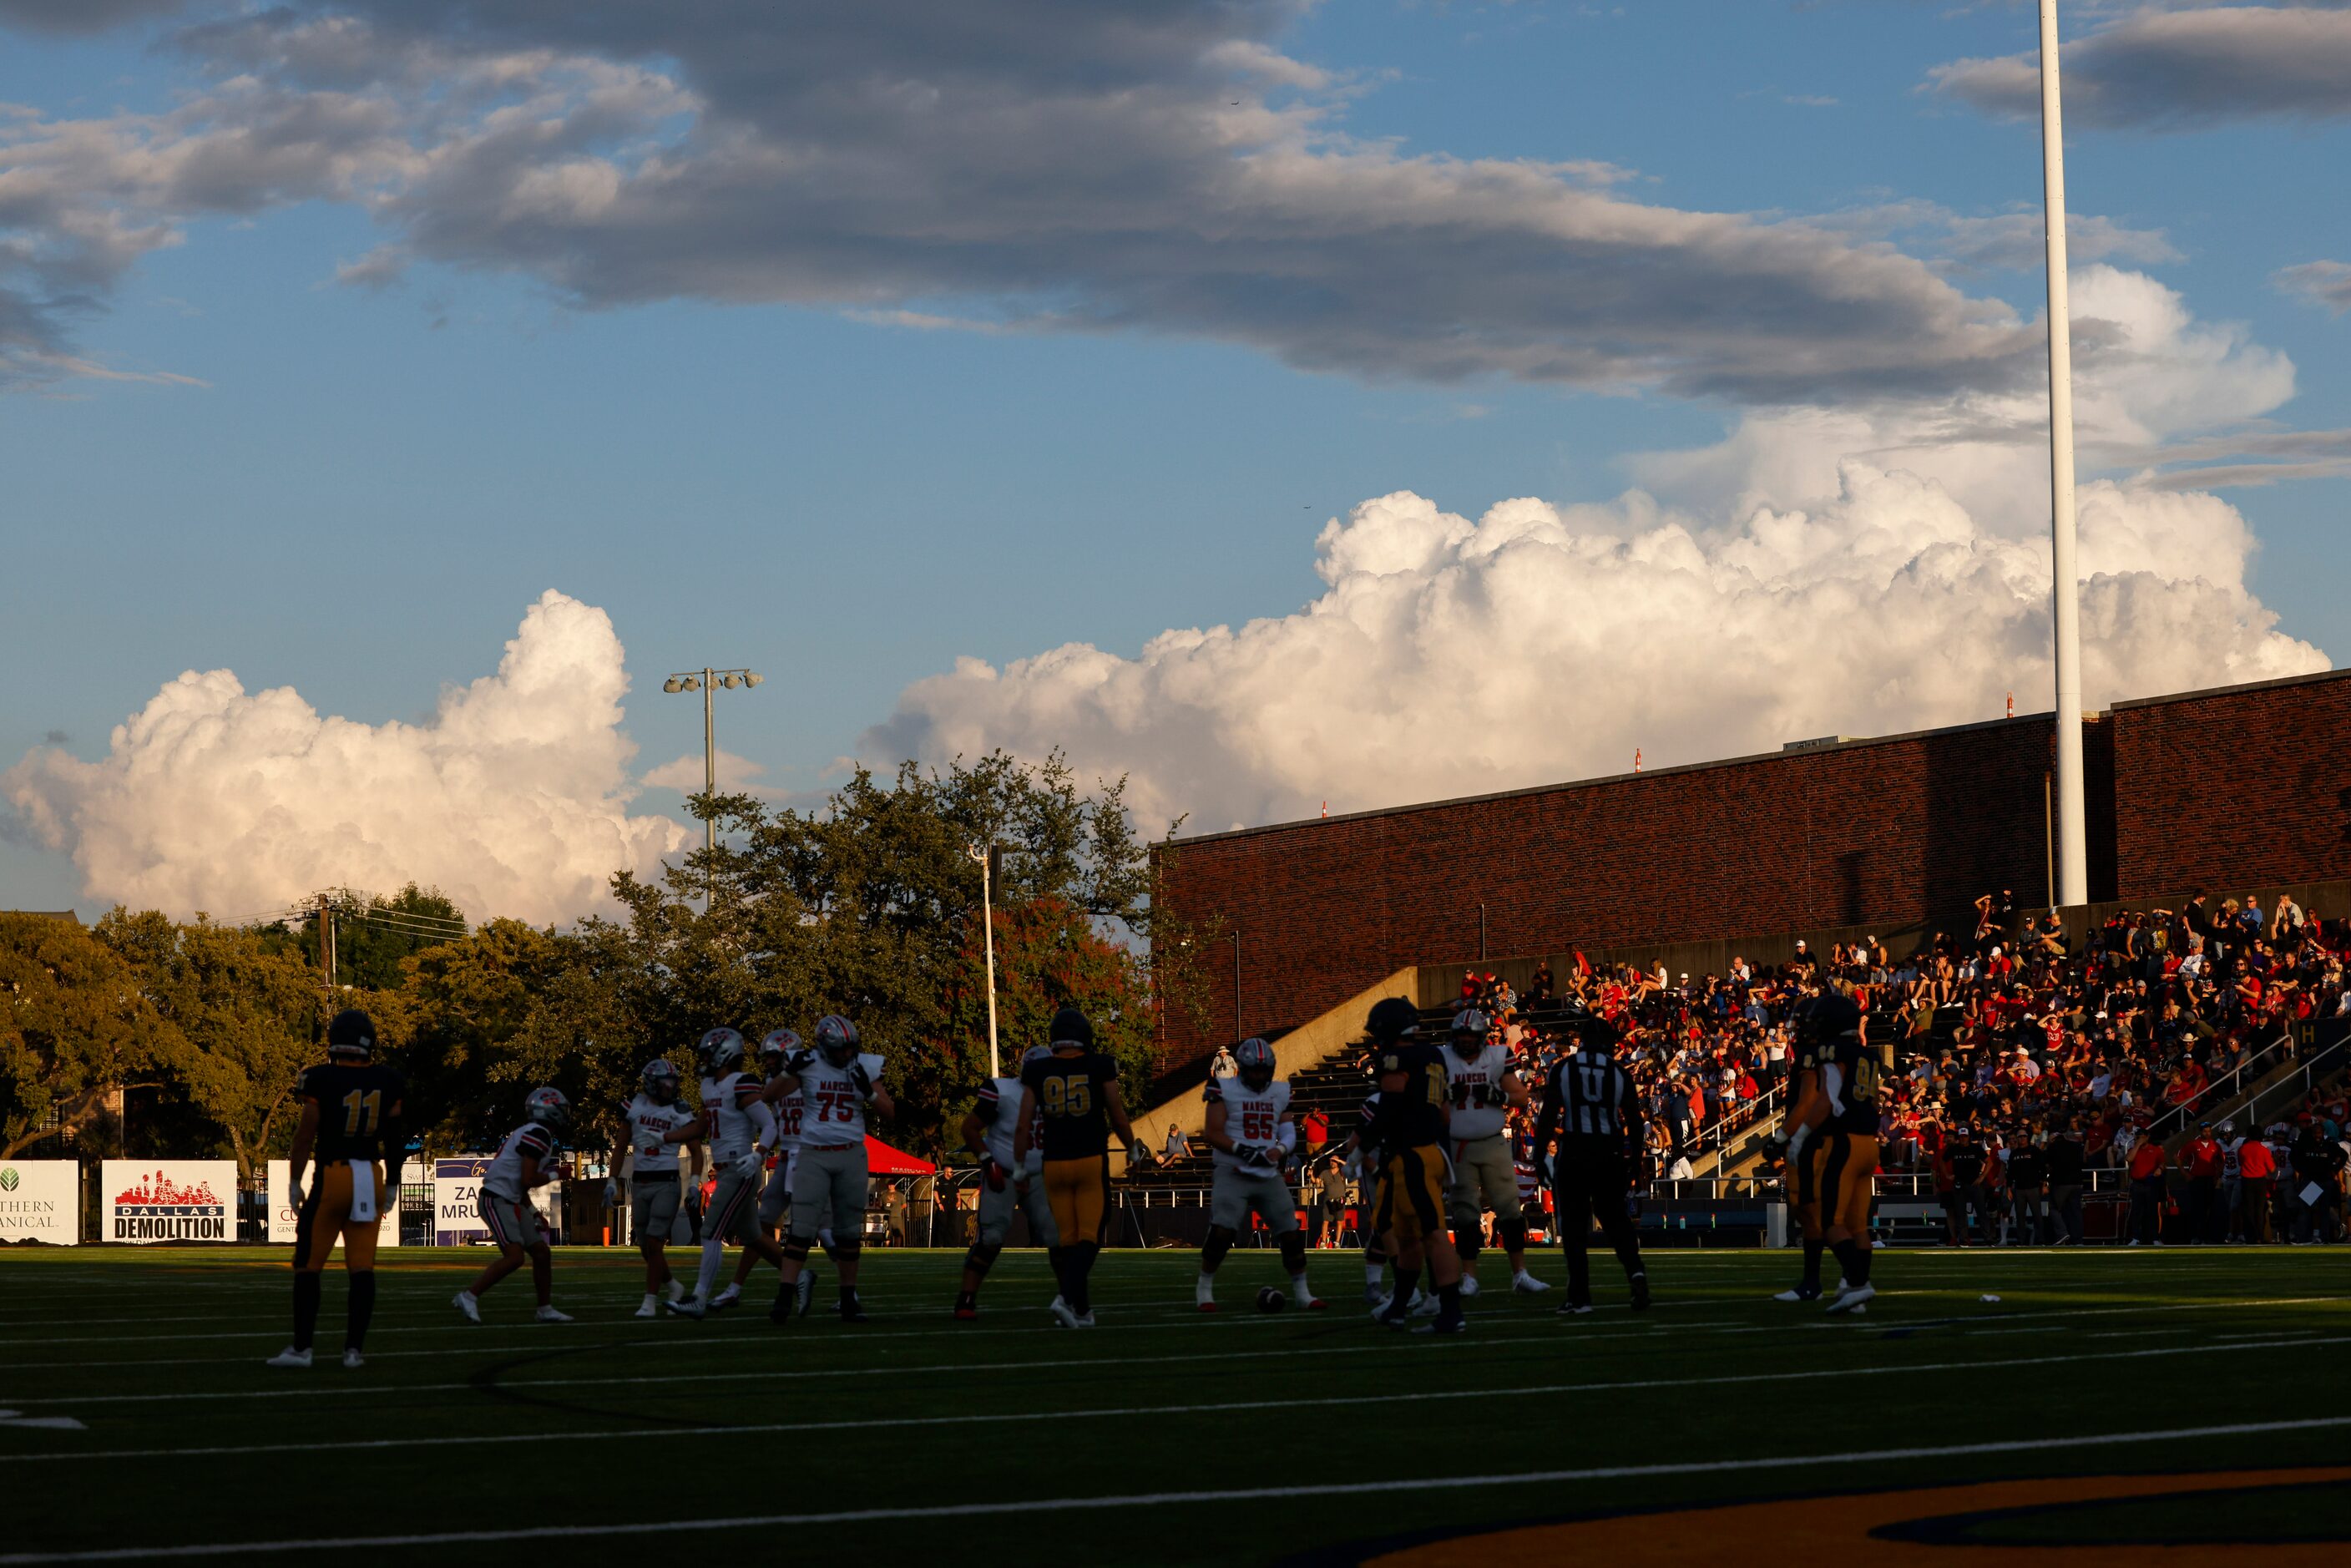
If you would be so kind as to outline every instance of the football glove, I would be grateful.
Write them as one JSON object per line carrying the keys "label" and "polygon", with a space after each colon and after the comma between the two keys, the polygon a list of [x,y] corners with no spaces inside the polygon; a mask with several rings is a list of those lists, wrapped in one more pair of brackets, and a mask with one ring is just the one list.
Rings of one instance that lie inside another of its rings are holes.
{"label": "football glove", "polygon": [[1240,1163],[1246,1166],[1259,1170],[1270,1170],[1274,1168],[1275,1163],[1270,1152],[1261,1146],[1250,1145],[1241,1146],[1238,1152]]}
{"label": "football glove", "polygon": [[815,1053],[812,1050],[803,1049],[792,1054],[788,1060],[785,1070],[787,1073],[796,1077],[803,1075],[809,1067],[815,1060]]}
{"label": "football glove", "polygon": [[874,1096],[874,1088],[870,1076],[862,1062],[853,1062],[850,1070],[851,1079],[862,1101],[870,1103]]}
{"label": "football glove", "polygon": [[618,1207],[620,1200],[620,1187],[616,1179],[608,1177],[604,1184],[603,1191],[604,1202],[609,1208]]}
{"label": "football glove", "polygon": [[298,1214],[305,1205],[305,1189],[300,1177],[293,1177],[290,1182],[289,1194],[289,1204]]}
{"label": "football glove", "polygon": [[983,1161],[984,1178],[990,1191],[1002,1192],[1005,1188],[1008,1178],[1006,1168],[991,1157]]}

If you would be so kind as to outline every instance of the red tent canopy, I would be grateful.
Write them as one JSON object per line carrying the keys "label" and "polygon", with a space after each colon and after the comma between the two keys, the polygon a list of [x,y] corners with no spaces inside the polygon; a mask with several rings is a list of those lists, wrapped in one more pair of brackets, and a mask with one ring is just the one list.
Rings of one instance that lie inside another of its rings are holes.
{"label": "red tent canopy", "polygon": [[869,1165],[869,1175],[884,1176],[929,1175],[935,1171],[934,1166],[881,1142],[869,1134],[864,1141]]}

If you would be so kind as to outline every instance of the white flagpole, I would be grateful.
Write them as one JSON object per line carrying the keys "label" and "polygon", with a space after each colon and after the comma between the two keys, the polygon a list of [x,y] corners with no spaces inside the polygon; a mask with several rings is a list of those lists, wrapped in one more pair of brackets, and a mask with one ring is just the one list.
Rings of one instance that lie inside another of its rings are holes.
{"label": "white flagpole", "polygon": [[2067,906],[2088,903],[2072,389],[2058,34],[2055,0],[2040,0],[2049,351],[2053,529],[2053,614],[2054,639],[2058,901]]}

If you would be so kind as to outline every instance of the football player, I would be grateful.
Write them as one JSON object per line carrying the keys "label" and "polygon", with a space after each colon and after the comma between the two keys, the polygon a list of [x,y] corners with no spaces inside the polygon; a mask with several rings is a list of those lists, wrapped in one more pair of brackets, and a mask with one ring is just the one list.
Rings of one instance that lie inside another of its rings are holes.
{"label": "football player", "polygon": [[1866,1022],[1852,1002],[1838,998],[1843,1005],[1834,1021],[1836,1032],[1826,1036],[1820,1071],[1822,1096],[1827,1109],[1824,1145],[1819,1148],[1815,1186],[1827,1244],[1843,1265],[1844,1287],[1826,1311],[1862,1316],[1876,1292],[1871,1281],[1872,1250],[1870,1218],[1879,1147],[1879,1092],[1886,1064],[1882,1048],[1868,1040]]}
{"label": "football player", "polygon": [[783,1072],[768,1082],[768,1095],[778,1100],[797,1091],[804,1100],[799,1151],[794,1166],[787,1234],[781,1248],[779,1291],[768,1317],[778,1325],[788,1322],[799,1306],[799,1281],[828,1211],[835,1223],[835,1260],[841,1274],[838,1312],[845,1323],[867,1322],[857,1288],[869,1175],[866,1142],[868,1108],[883,1118],[893,1113],[895,1105],[882,1082],[884,1062],[882,1055],[862,1051],[856,1026],[841,1015],[826,1015],[814,1026],[814,1049],[800,1049],[788,1059]]}
{"label": "football player", "polygon": [[1305,1257],[1305,1236],[1297,1220],[1296,1197],[1284,1173],[1294,1154],[1298,1131],[1289,1107],[1290,1083],[1276,1078],[1277,1060],[1271,1044],[1259,1037],[1243,1041],[1235,1054],[1238,1076],[1224,1080],[1211,1075],[1206,1086],[1205,1128],[1213,1163],[1210,1219],[1196,1288],[1196,1305],[1203,1312],[1215,1312],[1214,1281],[1222,1261],[1254,1212],[1276,1239],[1290,1285],[1290,1300],[1301,1308],[1323,1309],[1309,1286]]}
{"label": "football player", "polygon": [[533,1089],[526,1099],[527,1121],[506,1136],[483,1177],[477,1209],[500,1253],[452,1302],[469,1322],[480,1323],[479,1297],[529,1259],[537,1298],[535,1321],[552,1323],[574,1321],[551,1304],[551,1256],[528,1194],[556,1178],[555,1160],[561,1151],[560,1136],[569,1119],[569,1100],[551,1086]]}
{"label": "football player", "polygon": [[1090,1273],[1099,1251],[1108,1207],[1106,1139],[1113,1130],[1125,1148],[1132,1169],[1144,1158],[1123,1103],[1115,1063],[1094,1049],[1093,1027],[1080,1009],[1063,1006],[1050,1020],[1050,1053],[1023,1065],[1021,1107],[1015,1120],[1015,1178],[1025,1182],[1027,1157],[1031,1145],[1041,1145],[1043,1182],[1060,1245],[1052,1249],[1053,1269],[1062,1290],[1048,1308],[1061,1326],[1075,1329],[1095,1327],[1090,1295]]}
{"label": "football player", "polygon": [[[762,1236],[780,1245],[789,1210],[793,1176],[796,1171],[806,1101],[799,1087],[768,1095],[771,1111],[776,1118],[778,1145],[768,1160],[768,1176],[758,1198],[758,1221]],[[764,1078],[770,1083],[778,1082],[803,1045],[798,1032],[780,1028],[763,1038],[758,1059]],[[797,1314],[808,1314],[819,1276],[812,1267],[804,1267],[794,1283]],[[759,1258],[758,1253],[747,1249],[738,1260],[733,1287],[738,1293]],[[820,1228],[819,1239],[829,1256],[835,1251],[830,1228]]]}
{"label": "football player", "polygon": [[[982,1173],[977,1216],[977,1238],[967,1253],[953,1314],[959,1322],[977,1319],[977,1294],[1009,1236],[1015,1213],[1027,1216],[1032,1243],[1050,1250],[1059,1247],[1059,1236],[1041,1178],[1042,1153],[1034,1137],[1024,1161],[1015,1169],[1015,1123],[1022,1103],[1022,1079],[1015,1076],[987,1080],[959,1130],[966,1147],[980,1156]],[[1021,1067],[1051,1055],[1050,1048],[1037,1044],[1023,1056]]]}
{"label": "football player", "polygon": [[[291,1202],[298,1214],[294,1263],[294,1336],[291,1345],[266,1364],[303,1369],[312,1365],[315,1327],[320,1310],[324,1270],[339,1238],[344,1244],[349,1289],[343,1365],[358,1369],[376,1297],[374,1265],[382,1207],[396,1205],[405,1142],[402,1078],[392,1068],[372,1063],[376,1028],[366,1013],[351,1009],[337,1014],[327,1030],[328,1062],[303,1071],[294,1091],[302,1107],[290,1154]],[[318,1161],[317,1183],[306,1194],[303,1176],[314,1153]]]}
{"label": "football player", "polygon": [[1530,1092],[1511,1064],[1508,1047],[1489,1036],[1489,1019],[1473,1008],[1456,1014],[1445,1046],[1453,1178],[1448,1193],[1449,1218],[1463,1271],[1461,1294],[1473,1297],[1479,1290],[1477,1269],[1484,1212],[1496,1213],[1496,1229],[1511,1268],[1514,1291],[1540,1294],[1551,1287],[1530,1274],[1524,1262],[1528,1230],[1506,1124],[1510,1109],[1528,1110]]}
{"label": "football player", "polygon": [[[684,1285],[674,1277],[665,1256],[681,1203],[680,1147],[691,1148],[691,1179],[698,1186],[703,1166],[703,1118],[678,1103],[683,1077],[667,1059],[656,1059],[643,1070],[640,1091],[627,1107],[630,1205],[634,1216],[637,1244],[646,1266],[646,1292],[636,1317],[652,1318],[659,1314],[661,1299],[676,1301],[684,1295]],[[607,1205],[616,1203],[620,1195],[618,1175],[607,1182]]]}
{"label": "football player", "polygon": [[1792,1020],[1792,1048],[1787,1087],[1787,1110],[1783,1124],[1789,1130],[1783,1179],[1791,1209],[1798,1222],[1803,1255],[1803,1272],[1797,1285],[1773,1297],[1783,1303],[1814,1301],[1822,1295],[1821,1265],[1823,1239],[1813,1165],[1805,1145],[1827,1113],[1820,1099],[1821,1038],[1817,1015],[1823,1000],[1817,980],[1808,982],[1808,994],[1796,1004]]}
{"label": "football player", "polygon": [[756,1204],[766,1156],[777,1136],[775,1119],[767,1097],[768,1086],[745,1070],[745,1043],[740,1032],[724,1026],[705,1031],[695,1048],[703,1073],[699,1084],[705,1129],[716,1181],[704,1215],[702,1252],[695,1291],[687,1300],[668,1303],[672,1312],[695,1319],[737,1305],[741,1291],[732,1284],[714,1300],[710,1292],[723,1266],[725,1245],[729,1239],[780,1267],[781,1254],[776,1244],[760,1234],[755,1223]]}
{"label": "football player", "polygon": [[1379,1191],[1371,1228],[1395,1234],[1396,1286],[1378,1321],[1398,1328],[1409,1323],[1412,1294],[1425,1262],[1440,1305],[1435,1320],[1418,1331],[1451,1335],[1467,1331],[1460,1305],[1460,1261],[1446,1228],[1444,1195],[1450,1180],[1447,1162],[1447,1080],[1443,1050],[1411,1039],[1417,1027],[1417,1010],[1403,998],[1390,998],[1374,1004],[1367,1019],[1378,1095],[1363,1142],[1375,1155]]}

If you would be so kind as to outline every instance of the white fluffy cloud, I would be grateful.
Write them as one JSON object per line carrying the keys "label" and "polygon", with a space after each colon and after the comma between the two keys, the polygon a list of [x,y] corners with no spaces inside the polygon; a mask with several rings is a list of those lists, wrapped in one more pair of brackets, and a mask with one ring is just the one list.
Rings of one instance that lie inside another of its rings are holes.
{"label": "white fluffy cloud", "polygon": [[604,904],[609,875],[623,867],[645,872],[688,844],[687,829],[667,817],[629,815],[632,744],[620,727],[627,686],[622,648],[605,612],[550,590],[527,612],[495,674],[445,692],[432,723],[372,725],[319,714],[289,686],[248,695],[231,671],[184,672],[113,733],[106,758],[85,763],[58,749],[37,748],[0,777],[0,789],[37,838],[72,855],[89,897],[183,914],[198,909],[232,916],[271,908],[325,885],[391,890],[412,880],[442,888],[470,915],[558,921]]}
{"label": "white fluffy cloud", "polygon": [[[1646,487],[1601,506],[1506,500],[1473,522],[1406,491],[1363,502],[1314,541],[1323,592],[1291,616],[1158,635],[1132,658],[1073,643],[997,669],[973,659],[911,687],[865,744],[872,757],[1065,747],[1080,768],[1134,775],[1137,805],[1208,828],[1477,792],[1628,769],[1737,755],[1828,733],[1883,733],[1998,716],[2011,691],[2024,710],[2046,707],[2051,688],[2045,434],[2033,399],[1982,394],[1946,402],[1752,413],[1720,446],[1642,460]],[[2085,695],[2093,703],[2327,668],[2320,650],[2283,633],[2245,582],[2255,538],[2234,507],[2147,474],[2086,483],[2080,492]],[[2136,275],[2090,267],[2075,282],[2085,338],[2080,409],[2087,452],[2137,454],[2184,434],[2256,418],[2292,392],[2292,364],[2229,329],[2195,323],[2170,292]]]}

